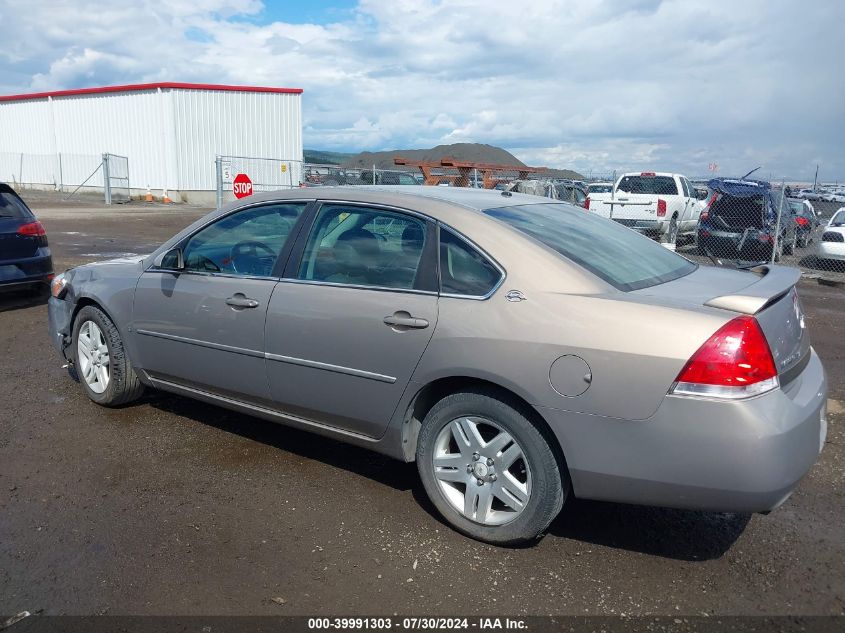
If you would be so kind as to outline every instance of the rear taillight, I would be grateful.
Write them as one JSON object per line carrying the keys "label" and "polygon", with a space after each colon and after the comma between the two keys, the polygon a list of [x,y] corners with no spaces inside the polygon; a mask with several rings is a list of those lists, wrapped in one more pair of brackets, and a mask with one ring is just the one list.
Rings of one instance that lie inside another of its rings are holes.
{"label": "rear taillight", "polygon": [[590,208],[590,199],[588,196],[585,200],[584,204],[584,208],[587,210],[591,209]]}
{"label": "rear taillight", "polygon": [[667,202],[663,199],[658,199],[657,204],[657,217],[665,217],[667,210]]}
{"label": "rear taillight", "polygon": [[796,221],[799,226],[804,227],[808,226],[810,221],[806,218],[799,216],[800,217],[796,217]]}
{"label": "rear taillight", "polygon": [[38,220],[34,222],[28,223],[20,226],[17,231],[19,235],[35,237],[45,236],[46,234],[44,227]]}
{"label": "rear taillight", "polygon": [[756,319],[751,316],[741,316],[732,320],[722,327],[703,345],[699,348],[682,369],[671,392],[675,394],[701,396],[728,399],[737,399],[751,397],[777,388],[779,384],[776,368],[769,345]]}

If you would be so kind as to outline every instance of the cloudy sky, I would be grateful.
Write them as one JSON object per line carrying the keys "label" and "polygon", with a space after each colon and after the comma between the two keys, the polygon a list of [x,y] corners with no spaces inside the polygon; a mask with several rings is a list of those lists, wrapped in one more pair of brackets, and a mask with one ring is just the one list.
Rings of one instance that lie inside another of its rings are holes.
{"label": "cloudy sky", "polygon": [[362,0],[356,1],[162,0],[43,2],[36,0],[0,0],[0,94],[151,81],[194,81],[303,88],[304,144],[309,148],[348,151],[425,147],[464,140],[504,146],[529,164],[574,168],[586,174],[622,169],[668,169],[704,176],[710,163],[718,163],[720,174],[740,175],[761,164],[761,174],[811,180],[817,162],[822,178],[845,180],[845,68],[841,37],[845,26],[845,1],[828,0],[535,0],[529,3],[498,0]]}

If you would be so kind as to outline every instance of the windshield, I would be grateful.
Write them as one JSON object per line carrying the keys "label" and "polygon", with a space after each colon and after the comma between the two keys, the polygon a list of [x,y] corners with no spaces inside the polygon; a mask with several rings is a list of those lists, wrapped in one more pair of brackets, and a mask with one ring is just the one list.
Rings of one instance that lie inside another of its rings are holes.
{"label": "windshield", "polygon": [[612,221],[562,203],[544,203],[487,209],[484,213],[537,240],[620,290],[631,291],[671,281],[695,271],[697,265],[632,230]]}
{"label": "windshield", "polygon": [[678,190],[674,178],[667,176],[648,176],[638,175],[636,176],[625,176],[620,180],[617,190],[629,193],[636,194],[678,195]]}

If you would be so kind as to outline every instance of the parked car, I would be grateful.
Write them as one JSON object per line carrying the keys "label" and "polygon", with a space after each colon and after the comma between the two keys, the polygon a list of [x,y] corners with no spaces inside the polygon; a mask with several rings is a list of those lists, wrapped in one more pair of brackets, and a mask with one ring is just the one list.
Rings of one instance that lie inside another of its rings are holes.
{"label": "parked car", "polygon": [[692,236],[695,232],[701,207],[696,198],[694,189],[686,177],[680,174],[648,172],[624,173],[614,185],[611,195],[603,194],[591,195],[586,207],[590,212],[613,220],[637,231],[674,245],[680,235]]}
{"label": "parked car", "polygon": [[358,185],[363,183],[357,171],[344,169],[339,167],[321,167],[312,169],[306,174],[306,183],[318,185],[330,186],[347,185]]}
{"label": "parked car", "polygon": [[45,229],[20,196],[8,184],[0,183],[0,289],[21,288],[42,288],[48,286],[53,277],[53,264]]}
{"label": "parked car", "polygon": [[822,200],[829,202],[845,203],[845,192],[841,191],[830,191],[822,194]]}
{"label": "parked car", "polygon": [[804,199],[811,201],[819,201],[823,199],[821,193],[812,189],[801,189],[795,193],[794,192],[794,197]]}
{"label": "parked car", "polygon": [[845,206],[836,211],[822,233],[821,240],[818,245],[817,255],[820,259],[827,260],[845,260]]}
{"label": "parked car", "polygon": [[360,175],[361,182],[367,184],[390,185],[421,185],[422,183],[412,173],[395,170],[376,170],[375,183],[373,181],[373,172],[370,170],[363,170]]}
{"label": "parked car", "polygon": [[58,276],[49,303],[49,336],[91,400],[105,406],[126,405],[147,387],[170,391],[367,448],[416,464],[426,493],[447,522],[465,534],[494,544],[532,540],[545,530],[569,497],[736,512],[768,512],[783,502],[816,460],[826,437],[827,382],[820,360],[811,347],[796,289],[799,270],[765,265],[752,272],[700,266],[619,225],[566,203],[517,193],[462,188],[343,187],[259,193],[209,214],[166,242],[150,256],[84,264]]}
{"label": "parked car", "polygon": [[700,216],[697,234],[697,244],[700,253],[719,257],[752,260],[780,260],[783,254],[792,254],[797,245],[798,236],[796,222],[792,220],[790,208],[780,191],[772,189],[768,182],[761,181],[718,178],[708,182],[709,195],[708,204]]}
{"label": "parked car", "polygon": [[595,194],[608,193],[612,193],[613,187],[613,183],[609,182],[597,182],[595,183],[589,183],[587,186],[587,193],[590,197]]}
{"label": "parked car", "polygon": [[796,229],[797,237],[796,242],[798,247],[803,248],[810,244],[816,231],[821,224],[810,201],[797,199],[787,199],[790,209],[792,217],[796,224]]}
{"label": "parked car", "polygon": [[558,200],[569,202],[577,206],[584,208],[586,207],[587,191],[577,184],[556,183],[555,187]]}

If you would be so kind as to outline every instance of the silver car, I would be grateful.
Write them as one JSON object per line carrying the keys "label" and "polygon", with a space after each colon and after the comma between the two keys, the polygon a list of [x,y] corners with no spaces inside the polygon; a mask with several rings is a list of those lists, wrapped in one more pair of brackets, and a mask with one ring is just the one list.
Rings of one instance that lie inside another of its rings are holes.
{"label": "silver car", "polygon": [[502,545],[540,536],[570,497],[735,512],[768,512],[782,503],[817,459],[826,434],[826,377],[810,343],[796,289],[799,271],[773,265],[742,271],[700,266],[618,224],[568,204],[516,193],[459,188],[342,187],[266,193],[243,199],[197,221],[148,256],[95,263],[74,268],[54,279],[49,307],[50,336],[92,401],[110,407],[138,399],[145,387],[166,390],[416,462],[426,493],[447,522],[470,537]]}

